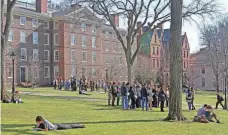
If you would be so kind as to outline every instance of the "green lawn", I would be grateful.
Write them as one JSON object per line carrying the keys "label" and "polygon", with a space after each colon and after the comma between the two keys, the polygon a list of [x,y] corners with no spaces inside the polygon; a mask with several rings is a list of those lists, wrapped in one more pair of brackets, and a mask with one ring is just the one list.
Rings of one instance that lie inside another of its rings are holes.
{"label": "green lawn", "polygon": [[[228,134],[228,112],[221,110],[216,111],[222,123],[223,124],[210,123],[206,124],[187,122],[164,122],[160,120],[167,116],[167,107],[165,113],[159,112],[159,109],[155,109],[155,111],[143,112],[140,109],[136,110],[122,111],[120,107],[111,107],[107,106],[107,95],[96,92],[92,92],[90,96],[84,96],[78,95],[78,92],[55,91],[50,88],[38,88],[34,89],[19,89],[20,91],[27,92],[32,92],[49,96],[21,95],[25,103],[23,104],[2,104],[2,134],[5,135],[44,135],[48,134],[53,135],[143,135],[185,135],[224,135]],[[76,129],[61,131],[37,132],[32,131],[35,121],[35,117],[38,115],[42,115],[50,121],[54,123],[80,123],[85,124],[87,128],[83,129]],[[210,93],[209,94],[198,92],[201,94],[196,96],[197,109],[202,105],[200,104],[209,103],[214,105],[216,100],[214,94]],[[184,102],[183,106],[184,110],[184,115],[191,121],[196,112],[197,111],[187,112],[187,106]],[[87,97],[82,99],[79,97]]]}

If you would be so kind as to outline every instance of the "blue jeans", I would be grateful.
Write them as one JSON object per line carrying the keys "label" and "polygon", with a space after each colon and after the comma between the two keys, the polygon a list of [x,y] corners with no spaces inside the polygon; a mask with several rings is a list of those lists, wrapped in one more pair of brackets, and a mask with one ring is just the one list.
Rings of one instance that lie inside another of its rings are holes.
{"label": "blue jeans", "polygon": [[142,109],[143,111],[145,106],[146,107],[146,111],[148,111],[148,104],[147,97],[142,97]]}
{"label": "blue jeans", "polygon": [[189,111],[192,109],[192,105],[191,102],[187,102]]}
{"label": "blue jeans", "polygon": [[124,110],[128,109],[128,97],[126,96],[122,96],[122,107]]}

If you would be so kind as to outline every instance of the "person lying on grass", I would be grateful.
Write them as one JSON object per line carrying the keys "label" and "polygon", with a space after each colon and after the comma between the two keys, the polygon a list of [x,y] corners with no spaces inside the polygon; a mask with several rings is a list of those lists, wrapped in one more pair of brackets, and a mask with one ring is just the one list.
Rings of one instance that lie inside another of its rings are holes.
{"label": "person lying on grass", "polygon": [[85,126],[80,124],[53,124],[46,119],[45,119],[41,116],[37,116],[36,118],[36,122],[37,124],[35,129],[34,127],[34,131],[42,131],[57,130],[63,130],[68,129],[81,128],[85,128]]}
{"label": "person lying on grass", "polygon": [[217,123],[221,123],[220,122],[217,117],[217,116],[214,112],[211,106],[206,104],[204,106],[198,110],[197,115],[198,116],[195,116],[193,121],[196,122],[204,123],[215,122],[211,119],[214,118],[215,118]]}

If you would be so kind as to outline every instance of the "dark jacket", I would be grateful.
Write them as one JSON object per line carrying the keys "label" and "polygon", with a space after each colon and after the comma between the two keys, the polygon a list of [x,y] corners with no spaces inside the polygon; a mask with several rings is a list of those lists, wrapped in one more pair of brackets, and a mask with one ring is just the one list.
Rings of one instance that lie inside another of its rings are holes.
{"label": "dark jacket", "polygon": [[129,92],[130,96],[129,94],[130,97],[135,97],[135,92],[132,86],[130,86]]}
{"label": "dark jacket", "polygon": [[111,89],[112,96],[117,96],[117,92],[114,85],[113,86],[112,84]]}
{"label": "dark jacket", "polygon": [[223,97],[219,95],[217,95],[217,102],[221,102],[224,101]]}
{"label": "dark jacket", "polygon": [[121,88],[121,95],[123,96],[127,96],[127,90],[126,86],[122,85]]}
{"label": "dark jacket", "polygon": [[159,94],[158,95],[159,101],[165,101],[167,97],[167,96],[163,90],[160,90]]}
{"label": "dark jacket", "polygon": [[141,90],[141,97],[147,97],[147,90],[144,86]]}

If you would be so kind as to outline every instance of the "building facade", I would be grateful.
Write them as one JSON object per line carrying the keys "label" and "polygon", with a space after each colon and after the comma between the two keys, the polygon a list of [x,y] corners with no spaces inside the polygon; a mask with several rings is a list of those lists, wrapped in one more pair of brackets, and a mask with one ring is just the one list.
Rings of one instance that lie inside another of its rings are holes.
{"label": "building facade", "polygon": [[[109,25],[104,24],[103,20],[99,19],[98,17],[94,16],[92,12],[86,8],[78,5],[72,5],[70,9],[62,12],[48,13],[47,4],[48,0],[36,0],[35,4],[22,2],[18,1],[13,11],[13,19],[8,41],[9,41],[5,53],[7,56],[5,60],[7,72],[5,74],[7,83],[12,83],[12,62],[9,57],[9,56],[13,50],[16,54],[15,67],[15,82],[18,84],[25,82],[37,83],[39,85],[50,85],[54,78],[68,79],[72,76],[76,76],[78,78],[84,78],[88,80],[94,80],[101,79],[106,80],[110,74],[114,74],[112,78],[113,80],[124,81],[127,79],[126,72],[121,72],[123,68],[126,69],[126,63],[124,53],[121,44],[119,43],[115,33]],[[115,69],[122,74],[118,75],[111,73],[110,68],[110,63],[115,63]],[[116,25],[118,25],[118,16],[113,16]],[[125,31],[120,29],[119,30],[124,37],[125,35]]]}

